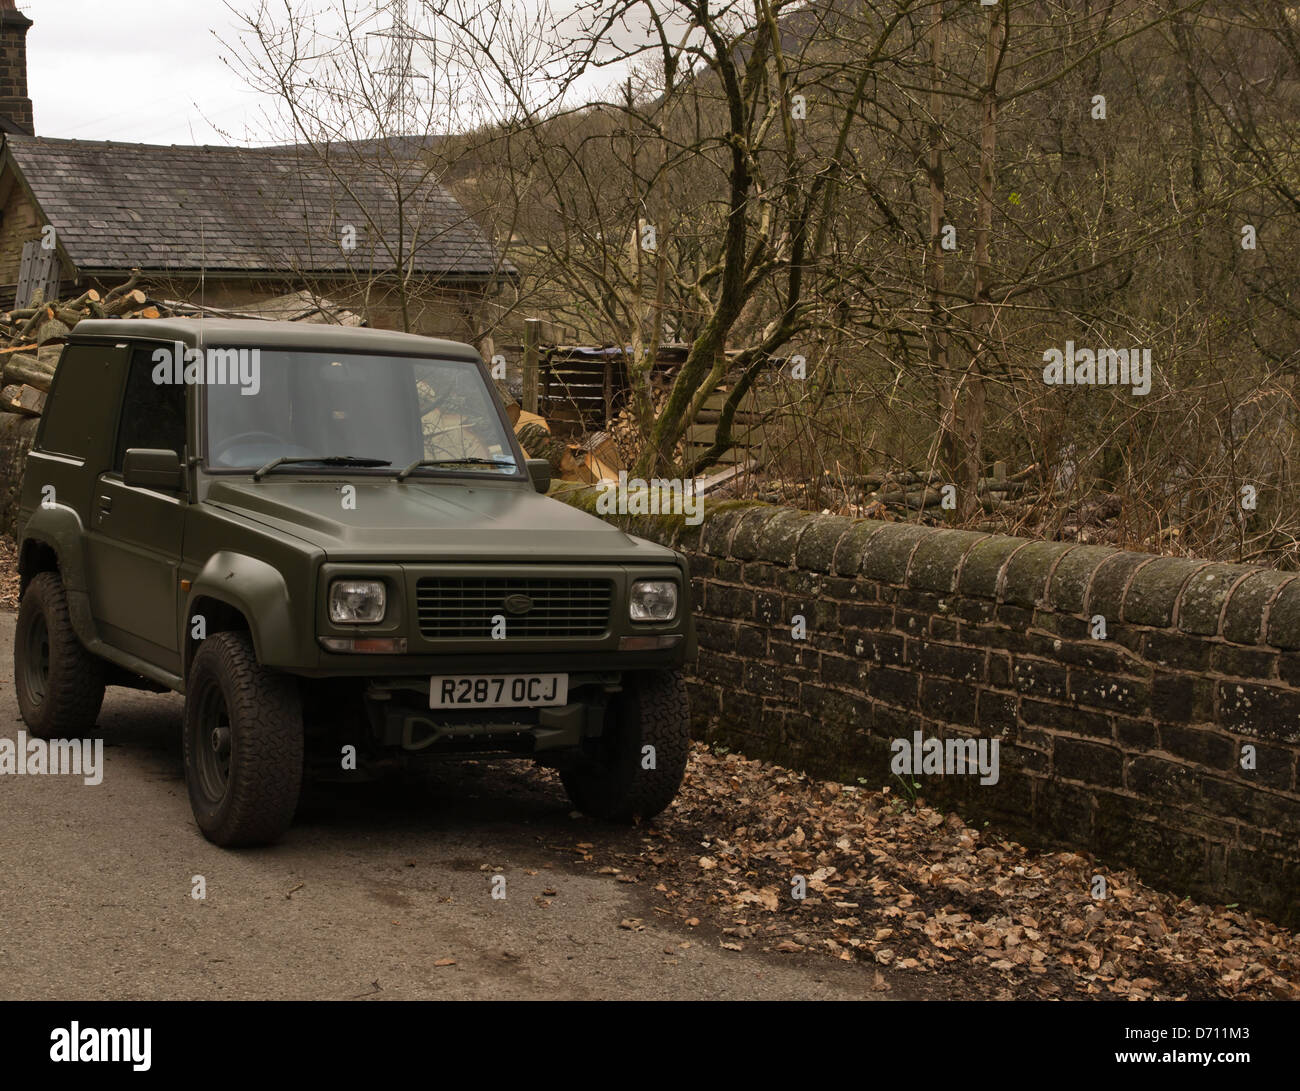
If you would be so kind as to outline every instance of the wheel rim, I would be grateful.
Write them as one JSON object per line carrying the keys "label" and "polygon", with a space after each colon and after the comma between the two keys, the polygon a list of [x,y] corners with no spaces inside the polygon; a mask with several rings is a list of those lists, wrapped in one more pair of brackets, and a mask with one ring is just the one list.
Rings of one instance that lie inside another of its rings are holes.
{"label": "wheel rim", "polygon": [[50,670],[50,646],[48,630],[44,617],[38,614],[32,618],[26,632],[24,642],[24,680],[29,694],[34,703],[38,704],[42,703],[46,695]]}
{"label": "wheel rim", "polygon": [[210,802],[217,803],[224,798],[230,779],[232,732],[227,706],[220,685],[212,684],[205,691],[201,699],[192,740],[192,751],[200,788]]}

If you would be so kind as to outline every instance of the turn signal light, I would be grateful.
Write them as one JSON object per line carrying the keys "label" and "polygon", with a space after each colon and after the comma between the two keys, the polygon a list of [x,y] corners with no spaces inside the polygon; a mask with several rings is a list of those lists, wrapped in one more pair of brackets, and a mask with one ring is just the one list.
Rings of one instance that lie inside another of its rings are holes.
{"label": "turn signal light", "polygon": [[657,650],[674,647],[683,639],[679,633],[674,635],[652,636],[627,636],[620,638],[618,647],[620,651],[638,651]]}
{"label": "turn signal light", "polygon": [[389,654],[404,654],[407,650],[407,638],[357,638],[319,637],[320,643],[327,651],[348,653]]}

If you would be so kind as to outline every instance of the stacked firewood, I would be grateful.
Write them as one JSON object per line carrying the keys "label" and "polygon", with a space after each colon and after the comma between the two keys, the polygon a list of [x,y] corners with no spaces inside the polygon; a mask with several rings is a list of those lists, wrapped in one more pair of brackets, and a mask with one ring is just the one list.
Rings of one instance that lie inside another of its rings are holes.
{"label": "stacked firewood", "polygon": [[103,295],[93,289],[67,301],[39,302],[0,315],[0,411],[39,417],[43,409],[66,338],[81,320],[89,318],[158,318],[169,309],[151,303],[145,293],[137,287],[138,275]]}
{"label": "stacked firewood", "polygon": [[[612,452],[616,452],[615,461],[624,466],[634,465],[641,453],[646,439],[629,404],[623,407],[609,424],[607,432],[601,433],[612,445]],[[650,379],[651,403],[653,416],[656,421],[665,406],[671,391],[671,385],[676,373],[676,368],[652,372]],[[679,443],[675,449],[675,457],[680,458],[683,452]]]}

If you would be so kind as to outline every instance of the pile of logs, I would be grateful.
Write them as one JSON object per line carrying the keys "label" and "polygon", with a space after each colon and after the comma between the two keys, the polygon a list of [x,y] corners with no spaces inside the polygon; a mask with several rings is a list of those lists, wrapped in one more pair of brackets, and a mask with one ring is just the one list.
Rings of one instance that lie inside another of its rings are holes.
{"label": "pile of logs", "polygon": [[553,435],[550,422],[539,415],[525,411],[512,401],[506,405],[507,413],[522,448],[529,458],[545,458],[551,463],[553,479],[591,484],[604,480],[616,480],[619,470],[624,468],[617,449],[606,432],[591,433],[576,441]]}
{"label": "pile of logs", "polygon": [[[817,480],[789,480],[769,475],[740,482],[727,495],[750,497],[768,503],[783,504],[853,517],[891,520],[920,518],[921,522],[946,523],[950,520],[950,505],[957,497],[945,489],[946,481],[934,471],[886,470],[873,473],[851,473],[838,465],[835,470],[825,470]],[[1031,483],[1040,470],[1036,463],[1008,476],[1004,463],[996,463],[993,474],[978,481],[978,503],[981,513],[1002,519],[1023,517],[1042,497]]]}
{"label": "pile of logs", "polygon": [[[944,509],[944,478],[938,472],[894,471],[864,474],[847,473],[838,469],[823,471],[821,491],[842,496],[849,505],[875,509],[872,514],[881,511],[920,512],[937,515]],[[1036,463],[1008,477],[1004,463],[997,463],[991,476],[980,479],[977,489],[979,506],[985,513],[1004,512],[1023,513],[1039,498],[1029,481],[1039,472]]]}
{"label": "pile of logs", "polygon": [[[646,441],[631,406],[624,406],[610,423],[607,432],[597,433],[612,443],[610,462],[620,466],[632,466],[637,460]],[[667,402],[677,368],[653,371],[650,377],[652,414],[656,421]],[[679,442],[674,449],[674,458],[681,459],[683,452]]]}
{"label": "pile of logs", "polygon": [[64,342],[78,322],[87,318],[158,318],[166,309],[150,303],[145,293],[136,287],[139,277],[135,276],[102,296],[92,288],[74,299],[61,302],[39,303],[0,314],[0,411],[39,416],[43,410]]}

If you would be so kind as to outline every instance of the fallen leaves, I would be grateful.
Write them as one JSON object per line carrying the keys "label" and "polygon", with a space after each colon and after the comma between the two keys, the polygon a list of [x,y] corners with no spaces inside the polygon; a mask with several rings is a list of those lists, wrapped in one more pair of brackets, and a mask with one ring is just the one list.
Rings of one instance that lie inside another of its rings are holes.
{"label": "fallen leaves", "polygon": [[[668,914],[692,929],[709,917],[722,929],[721,949],[740,952],[750,940],[782,955],[810,951],[912,974],[964,974],[991,994],[1000,986],[1011,996],[1105,995],[1137,998],[1270,997],[1300,998],[1300,937],[1234,907],[1212,907],[1147,889],[1129,872],[1104,869],[1082,853],[1038,852],[967,825],[957,815],[903,802],[895,795],[824,781],[734,754],[718,754],[694,745],[685,783],[674,806],[646,831],[643,851],[618,868],[601,866],[600,874],[638,871],[671,909]],[[1090,896],[1091,877],[1101,871],[1107,876],[1108,898],[1098,902]],[[792,897],[794,876],[805,878],[806,898]],[[890,988],[876,969],[873,991]]]}
{"label": "fallen leaves", "polygon": [[735,903],[739,905],[756,904],[767,910],[775,912],[779,904],[779,899],[776,889],[771,887],[766,887],[759,891],[743,890],[734,896]]}

